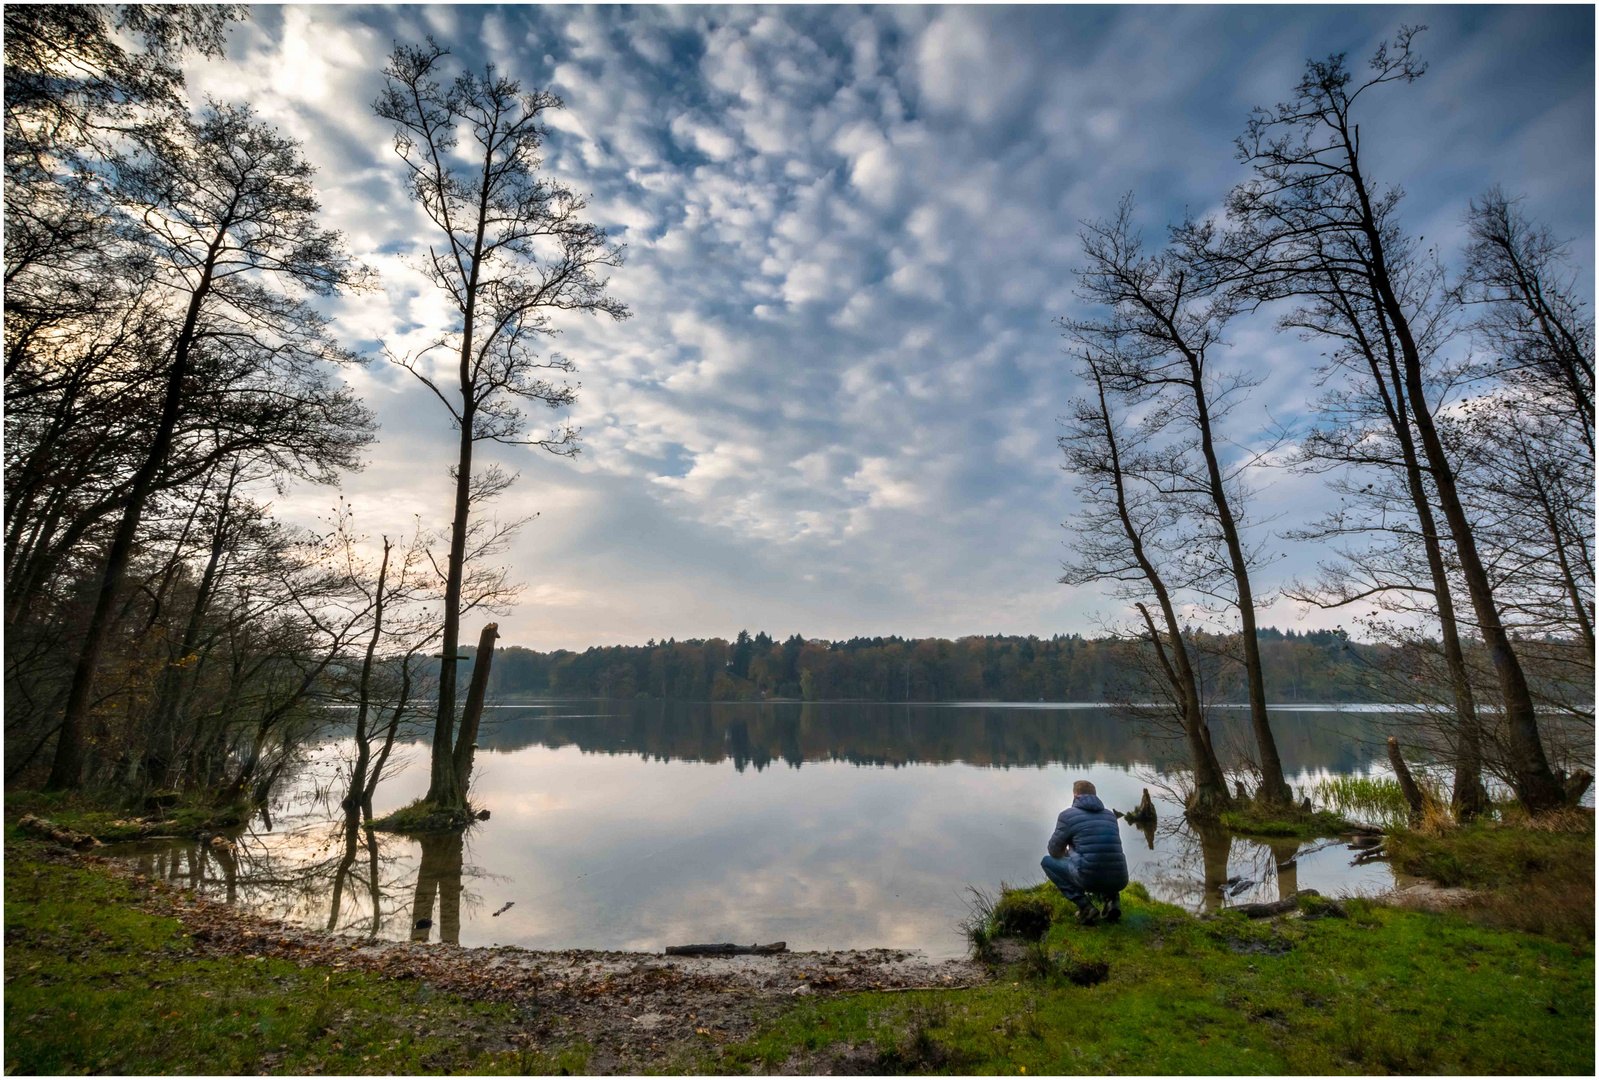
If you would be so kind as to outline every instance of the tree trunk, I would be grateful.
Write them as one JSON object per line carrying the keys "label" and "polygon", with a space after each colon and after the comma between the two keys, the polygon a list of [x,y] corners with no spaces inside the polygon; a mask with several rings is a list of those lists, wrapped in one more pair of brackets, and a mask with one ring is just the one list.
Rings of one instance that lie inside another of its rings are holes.
{"label": "tree trunk", "polygon": [[[469,407],[463,413],[457,470],[456,496],[448,563],[442,641],[438,707],[432,749],[430,787],[425,800],[442,809],[458,808],[464,805],[464,794],[457,785],[452,750],[455,725],[459,644],[460,606],[470,505],[470,479],[474,445],[472,435],[472,415]],[[462,393],[470,400],[471,388],[467,373],[467,362],[463,356]]]}
{"label": "tree trunk", "polygon": [[212,243],[174,348],[174,357],[168,375],[162,411],[151,447],[134,478],[120,522],[106,560],[97,602],[85,632],[72,676],[47,791],[80,787],[83,755],[83,728],[89,712],[91,691],[111,625],[111,617],[133,550],[145,502],[167,457],[184,400],[184,383],[190,368],[190,355],[203,302],[210,290],[215,259],[228,225],[224,226]]}
{"label": "tree trunk", "polygon": [[1408,805],[1412,824],[1417,823],[1423,815],[1425,803],[1423,793],[1415,781],[1403,758],[1397,739],[1389,736],[1386,745],[1387,755],[1399,785]]}
{"label": "tree trunk", "polygon": [[152,787],[161,790],[171,786],[177,753],[178,698],[183,677],[183,664],[194,653],[225,546],[229,508],[240,467],[235,463],[221,501],[207,561],[176,657],[166,665],[159,684],[152,735],[146,754],[146,774]]}
{"label": "tree trunk", "polygon": [[1387,380],[1375,357],[1370,357],[1373,377],[1381,394],[1404,459],[1407,485],[1417,516],[1432,584],[1446,666],[1449,673],[1456,728],[1454,743],[1455,761],[1452,801],[1458,818],[1465,822],[1488,810],[1490,800],[1482,779],[1481,732],[1469,675],[1465,662],[1440,535],[1425,486],[1423,472],[1412,435],[1403,378],[1396,360],[1388,322],[1379,306],[1378,317],[1387,353]]}
{"label": "tree trunk", "polygon": [[1241,541],[1224,486],[1214,446],[1207,400],[1197,355],[1189,354],[1188,358],[1195,401],[1196,413],[1211,494],[1228,553],[1237,592],[1237,604],[1241,621],[1241,641],[1246,675],[1251,721],[1259,755],[1262,780],[1258,795],[1265,803],[1286,806],[1292,799],[1268,717],[1250,576]]}
{"label": "tree trunk", "polygon": [[486,690],[497,636],[497,623],[486,624],[481,633],[472,676],[453,755],[456,787],[464,800],[468,788],[474,760],[476,740],[486,696]]}
{"label": "tree trunk", "polygon": [[1458,492],[1455,475],[1427,404],[1421,357],[1404,312],[1388,276],[1381,237],[1352,143],[1346,138],[1345,144],[1350,170],[1350,183],[1360,202],[1361,226],[1372,254],[1372,278],[1399,342],[1404,364],[1404,378],[1418,432],[1470,594],[1479,629],[1498,677],[1509,738],[1510,764],[1518,797],[1531,813],[1559,807],[1565,799],[1543,748],[1526,676],[1499,613],[1490,580],[1476,546],[1474,532]]}

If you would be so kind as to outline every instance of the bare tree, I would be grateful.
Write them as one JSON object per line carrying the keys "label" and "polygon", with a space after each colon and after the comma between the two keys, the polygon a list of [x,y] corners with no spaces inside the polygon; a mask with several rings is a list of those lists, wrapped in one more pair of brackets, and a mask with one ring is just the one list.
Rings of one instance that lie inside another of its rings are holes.
{"label": "bare tree", "polygon": [[[428,802],[447,810],[465,806],[465,792],[459,788],[454,740],[460,619],[472,506],[504,490],[515,478],[494,467],[474,475],[474,456],[478,442],[534,446],[559,455],[576,454],[578,431],[566,425],[542,435],[528,435],[520,405],[532,401],[556,410],[573,402],[576,386],[560,378],[574,369],[559,353],[540,358],[532,348],[556,332],[552,313],[576,312],[626,318],[627,308],[607,293],[604,270],[621,265],[622,253],[601,228],[582,219],[586,201],[542,172],[541,148],[549,134],[542,117],[563,103],[549,91],[522,92],[520,84],[486,67],[482,75],[463,71],[446,88],[441,84],[448,52],[431,39],[422,47],[397,46],[384,70],[386,86],[373,108],[396,126],[395,151],[405,164],[407,189],[441,236],[422,269],[450,301],[461,319],[452,334],[416,355],[397,359],[436,396],[459,431],[458,459],[452,470],[456,486],[443,608],[442,658]],[[446,348],[455,360],[453,387],[431,375],[430,355]],[[472,143],[463,156],[457,142],[464,133]]]}
{"label": "bare tree", "polygon": [[[212,105],[198,120],[167,128],[145,153],[119,163],[127,200],[142,220],[143,236],[164,291],[184,310],[175,336],[167,346],[163,396],[149,445],[130,481],[104,565],[98,597],[81,642],[65,705],[48,787],[71,788],[80,784],[83,727],[90,707],[92,686],[122,583],[132,556],[145,504],[171,452],[186,401],[194,396],[207,359],[247,354],[268,361],[346,363],[355,358],[329,341],[325,322],[301,299],[305,293],[327,295],[362,283],[365,271],[344,252],[339,235],[317,227],[318,204],[310,187],[312,171],[295,144],[254,119],[248,108]],[[356,464],[348,452],[342,464]]]}
{"label": "bare tree", "polygon": [[1576,285],[1574,269],[1569,264],[1569,245],[1556,239],[1548,226],[1527,219],[1519,203],[1495,186],[1471,203],[1466,220],[1470,237],[1457,296],[1476,311],[1474,328],[1483,346],[1490,351],[1499,377],[1518,384],[1527,406],[1559,416],[1575,428],[1586,447],[1590,463],[1594,454],[1594,326]]}
{"label": "bare tree", "polygon": [[1564,795],[1544,752],[1526,674],[1502,618],[1427,388],[1426,356],[1394,267],[1394,213],[1402,192],[1375,186],[1363,160],[1355,106],[1370,92],[1388,84],[1414,82],[1426,69],[1411,50],[1416,28],[1406,28],[1376,51],[1364,81],[1354,80],[1342,54],[1310,63],[1291,100],[1270,109],[1256,109],[1239,144],[1239,155],[1256,176],[1233,189],[1226,202],[1230,228],[1207,252],[1212,277],[1243,282],[1257,299],[1317,294],[1325,278],[1327,237],[1346,239],[1341,252],[1357,257],[1351,270],[1366,278],[1395,341],[1412,424],[1460,564],[1461,575],[1497,676],[1509,736],[1513,746],[1517,795],[1534,813],[1560,804]]}
{"label": "bare tree", "polygon": [[[1112,220],[1090,224],[1082,239],[1088,263],[1079,277],[1082,296],[1110,312],[1099,320],[1069,320],[1063,325],[1078,338],[1101,341],[1102,372],[1110,389],[1134,401],[1154,403],[1159,424],[1180,429],[1193,443],[1198,459],[1195,469],[1168,468],[1167,487],[1212,524],[1215,546],[1198,545],[1195,554],[1218,550],[1216,569],[1232,587],[1224,600],[1236,608],[1241,623],[1240,650],[1247,681],[1250,712],[1262,775],[1260,794],[1265,801],[1281,805],[1292,801],[1267,713],[1251,569],[1260,555],[1245,542],[1240,508],[1248,499],[1240,479],[1243,468],[1258,461],[1259,452],[1241,464],[1223,464],[1217,425],[1249,382],[1241,376],[1221,377],[1211,367],[1211,352],[1223,346],[1221,334],[1235,307],[1229,293],[1213,288],[1172,254],[1148,255],[1132,222],[1133,202],[1125,197]],[[1188,461],[1185,454],[1168,458],[1172,466]]]}
{"label": "bare tree", "polygon": [[[1115,582],[1119,595],[1134,600],[1148,634],[1146,638],[1189,751],[1195,781],[1188,809],[1197,816],[1213,816],[1230,803],[1222,770],[1214,752],[1189,646],[1162,563],[1184,574],[1182,511],[1168,495],[1146,480],[1151,470],[1147,430],[1126,431],[1113,415],[1107,390],[1106,349],[1116,347],[1101,336],[1067,326],[1079,361],[1078,374],[1090,383],[1094,396],[1075,401],[1066,432],[1058,439],[1069,471],[1077,478],[1081,508],[1071,526],[1076,561],[1066,564],[1062,584]],[[1144,601],[1154,599],[1164,632],[1157,625]]]}
{"label": "bare tree", "polygon": [[[1344,504],[1295,538],[1343,543],[1337,562],[1324,566],[1320,587],[1296,589],[1295,597],[1329,610],[1363,602],[1437,621],[1452,707],[1449,721],[1438,724],[1455,762],[1453,801],[1458,813],[1468,818],[1486,810],[1489,800],[1482,781],[1481,726],[1460,634],[1442,535],[1435,521],[1428,472],[1416,447],[1409,397],[1393,332],[1370,275],[1363,236],[1332,232],[1305,244],[1307,271],[1300,303],[1278,325],[1333,343],[1321,376],[1333,384],[1317,403],[1322,421],[1299,446],[1295,466],[1310,472],[1344,471],[1333,483]],[[1456,374],[1438,360],[1439,349],[1453,337],[1452,308],[1441,288],[1442,272],[1435,262],[1421,258],[1384,222],[1389,238],[1389,270],[1412,313],[1418,346],[1427,355],[1433,401],[1439,400]],[[1413,649],[1422,644],[1403,620],[1383,627]],[[1191,224],[1185,227],[1184,240],[1203,248],[1210,233]]]}

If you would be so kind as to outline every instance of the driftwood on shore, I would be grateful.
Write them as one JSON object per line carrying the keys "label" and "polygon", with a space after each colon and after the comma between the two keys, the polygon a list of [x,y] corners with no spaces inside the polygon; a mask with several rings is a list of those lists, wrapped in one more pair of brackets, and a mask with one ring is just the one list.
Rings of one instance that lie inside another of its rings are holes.
{"label": "driftwood on shore", "polygon": [[1296,896],[1276,901],[1245,904],[1227,908],[1226,911],[1240,913],[1249,918],[1262,918],[1289,913],[1297,909],[1300,897],[1320,896],[1319,891],[1312,889],[1304,889],[1298,892]]}
{"label": "driftwood on shore", "polygon": [[92,836],[59,825],[49,820],[27,813],[18,822],[18,827],[24,831],[43,837],[65,846],[79,850],[86,850],[99,846],[100,842]]}
{"label": "driftwood on shore", "polygon": [[786,942],[777,942],[772,944],[744,946],[728,943],[670,946],[665,949],[666,955],[683,956],[767,955],[788,952]]}

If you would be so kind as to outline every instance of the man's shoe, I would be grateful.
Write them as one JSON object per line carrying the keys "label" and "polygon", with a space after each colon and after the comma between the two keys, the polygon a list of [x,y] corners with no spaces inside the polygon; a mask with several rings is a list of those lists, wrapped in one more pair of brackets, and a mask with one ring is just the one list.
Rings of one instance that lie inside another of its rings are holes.
{"label": "man's shoe", "polygon": [[1099,915],[1091,900],[1087,900],[1079,907],[1076,916],[1077,922],[1083,926],[1093,926],[1099,922]]}
{"label": "man's shoe", "polygon": [[1104,918],[1107,923],[1115,923],[1120,920],[1122,913],[1119,901],[1119,897],[1112,896],[1106,906],[1104,913]]}

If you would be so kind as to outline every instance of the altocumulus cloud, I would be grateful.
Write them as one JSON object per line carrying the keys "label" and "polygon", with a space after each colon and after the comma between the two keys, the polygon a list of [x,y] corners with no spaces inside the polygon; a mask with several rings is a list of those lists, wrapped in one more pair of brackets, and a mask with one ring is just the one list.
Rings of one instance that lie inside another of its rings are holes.
{"label": "altocumulus cloud", "polygon": [[[558,91],[569,106],[552,117],[547,167],[591,198],[591,214],[628,247],[613,289],[635,312],[625,324],[569,319],[556,346],[579,363],[585,452],[575,463],[502,449],[500,461],[523,476],[498,513],[542,515],[522,532],[509,558],[528,591],[503,631],[508,641],[546,648],[765,629],[819,636],[1087,630],[1119,609],[1093,590],[1054,585],[1073,498],[1052,442],[1074,388],[1051,320],[1070,310],[1077,227],[1134,189],[1151,236],[1183,212],[1207,213],[1242,175],[1230,148],[1249,107],[1286,97],[1306,57],[1346,50],[1360,58],[1402,22],[1425,22],[1429,75],[1372,118],[1366,140],[1385,179],[1405,185],[1408,223],[1450,253],[1466,198],[1494,181],[1520,193],[1593,265],[1593,14],[1590,8],[785,8],[261,7],[232,34],[229,62],[192,67],[196,94],[246,101],[307,146],[328,218],[383,275],[383,290],[336,304],[341,332],[375,359],[354,377],[384,425],[369,468],[345,484],[365,532],[444,522],[453,439],[435,402],[380,356],[416,348],[449,326],[446,310],[413,268],[429,230],[402,192],[389,129],[369,111],[391,45],[434,34],[461,58]],[[1265,378],[1238,422],[1241,441],[1267,416],[1293,421],[1314,391],[1314,347],[1275,335],[1266,321],[1238,327],[1231,359]],[[1318,554],[1273,539],[1324,501],[1315,481],[1264,472],[1260,537],[1281,553],[1277,580],[1312,569]],[[326,492],[297,491],[278,505],[286,515],[308,520],[331,501]],[[1284,603],[1267,617],[1288,626],[1297,614]]]}

